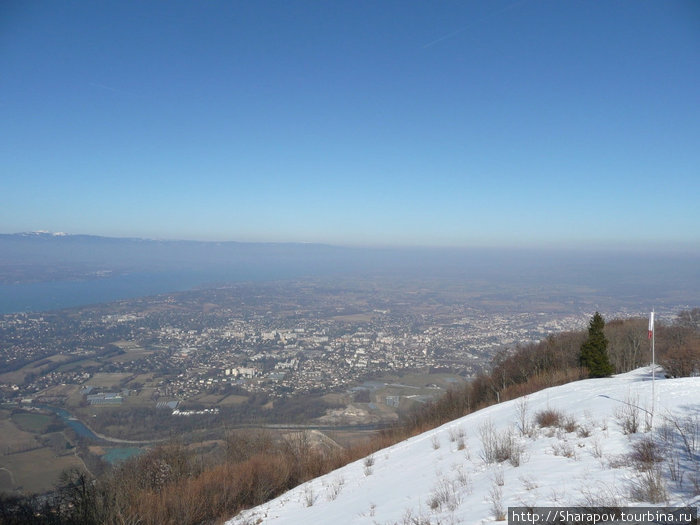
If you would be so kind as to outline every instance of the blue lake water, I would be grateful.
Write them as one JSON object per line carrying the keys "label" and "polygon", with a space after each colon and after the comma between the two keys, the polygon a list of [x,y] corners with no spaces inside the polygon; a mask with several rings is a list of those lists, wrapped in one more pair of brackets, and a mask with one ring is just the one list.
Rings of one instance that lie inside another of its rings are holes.
{"label": "blue lake water", "polygon": [[102,457],[102,459],[113,465],[120,463],[132,457],[139,455],[144,452],[144,449],[136,447],[120,447],[109,449]]}
{"label": "blue lake water", "polygon": [[281,273],[267,272],[242,272],[237,274],[218,272],[202,272],[193,271],[189,272],[135,273],[83,281],[66,281],[11,284],[0,284],[0,314],[20,312],[36,312],[68,308],[173,292],[189,290],[209,284],[216,284],[239,281],[253,281],[286,277]]}
{"label": "blue lake water", "polygon": [[[138,272],[82,281],[67,281],[12,284],[0,284],[0,314],[27,311],[35,312],[102,303],[235,282],[279,280],[340,275],[346,277],[399,277],[469,282],[479,290],[509,292],[534,287],[538,289],[551,287],[556,298],[583,297],[598,304],[601,298],[615,297],[635,306],[648,303],[651,297],[657,306],[665,304],[695,304],[700,293],[700,256],[695,248],[693,252],[662,253],[513,250],[366,250],[310,245],[242,245],[220,246],[215,243],[197,247],[165,244],[148,245],[141,257],[143,265],[127,262],[143,250],[128,243],[113,247],[99,257],[90,255],[95,248],[94,242],[80,248],[80,244],[65,246],[59,260],[80,260],[81,254],[96,267],[110,267],[109,261],[114,260],[117,268],[144,268]],[[43,251],[38,251],[29,259],[37,265]],[[66,255],[68,249],[79,252]]]}

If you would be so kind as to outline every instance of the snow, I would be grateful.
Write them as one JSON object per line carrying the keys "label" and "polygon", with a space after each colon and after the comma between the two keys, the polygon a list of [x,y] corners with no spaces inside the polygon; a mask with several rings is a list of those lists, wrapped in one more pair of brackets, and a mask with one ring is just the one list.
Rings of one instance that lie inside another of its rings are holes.
{"label": "snow", "polygon": [[[632,498],[631,490],[641,475],[628,458],[633,443],[644,437],[645,416],[651,405],[651,368],[643,368],[609,378],[586,380],[544,390],[520,399],[497,404],[375,453],[372,461],[361,460],[299,486],[263,505],[243,512],[229,521],[228,525],[269,524],[401,524],[420,517],[420,523],[459,523],[470,524],[494,522],[494,501],[507,510],[508,506],[650,505]],[[661,428],[672,418],[691,418],[697,426],[700,412],[700,378],[662,379],[657,371],[655,413],[651,435],[659,439]],[[522,451],[520,464],[485,462],[481,434],[489,424],[497,434],[511,431]],[[697,449],[694,462],[689,459],[681,465],[687,470],[683,485],[673,481],[664,462],[662,469],[669,505],[700,505],[700,499],[689,480],[697,471],[699,457]],[[589,433],[536,427],[530,435],[522,435],[518,428],[524,406],[529,424],[534,424],[535,414],[546,409],[554,409],[572,417],[578,426],[587,428]],[[639,433],[627,435],[623,433],[620,413],[625,410],[639,416],[641,423]],[[464,434],[465,449],[458,446],[460,433]]]}

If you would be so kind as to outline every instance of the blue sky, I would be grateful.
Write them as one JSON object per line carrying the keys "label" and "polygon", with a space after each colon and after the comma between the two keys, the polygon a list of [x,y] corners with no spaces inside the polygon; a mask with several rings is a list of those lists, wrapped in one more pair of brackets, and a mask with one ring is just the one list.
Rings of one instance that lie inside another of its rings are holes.
{"label": "blue sky", "polygon": [[0,232],[43,230],[148,238],[318,242],[352,245],[614,247],[700,246],[700,3],[693,1],[350,1],[324,2],[4,2],[0,7]]}

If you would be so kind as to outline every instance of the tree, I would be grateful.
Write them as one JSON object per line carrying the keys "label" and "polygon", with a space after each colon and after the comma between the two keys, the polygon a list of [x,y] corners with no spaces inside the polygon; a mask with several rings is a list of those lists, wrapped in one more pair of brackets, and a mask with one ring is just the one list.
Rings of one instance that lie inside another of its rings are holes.
{"label": "tree", "polygon": [[587,340],[581,345],[580,354],[580,364],[588,368],[590,377],[605,377],[609,376],[613,373],[614,369],[610,362],[607,350],[608,342],[604,334],[604,330],[605,322],[602,316],[596,311],[589,324]]}

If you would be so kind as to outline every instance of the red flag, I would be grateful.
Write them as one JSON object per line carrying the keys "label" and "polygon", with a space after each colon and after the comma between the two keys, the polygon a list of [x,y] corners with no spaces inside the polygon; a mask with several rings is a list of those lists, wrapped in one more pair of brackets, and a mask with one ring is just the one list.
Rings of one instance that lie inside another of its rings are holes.
{"label": "red flag", "polygon": [[652,311],[650,315],[648,330],[648,339],[651,339],[653,335],[654,325],[654,312]]}

